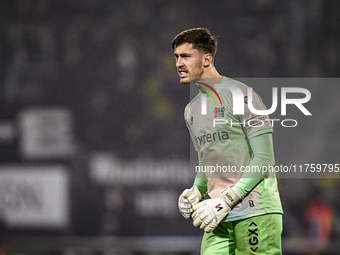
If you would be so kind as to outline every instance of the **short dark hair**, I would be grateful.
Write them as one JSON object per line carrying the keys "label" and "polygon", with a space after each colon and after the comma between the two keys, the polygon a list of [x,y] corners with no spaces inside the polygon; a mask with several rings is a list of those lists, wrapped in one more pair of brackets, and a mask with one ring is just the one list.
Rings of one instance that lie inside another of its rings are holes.
{"label": "short dark hair", "polygon": [[183,31],[174,38],[172,45],[173,50],[180,45],[185,43],[189,43],[193,44],[193,48],[194,48],[205,53],[209,53],[214,57],[216,53],[217,49],[217,40],[215,36],[212,36],[209,30],[205,28],[194,28]]}

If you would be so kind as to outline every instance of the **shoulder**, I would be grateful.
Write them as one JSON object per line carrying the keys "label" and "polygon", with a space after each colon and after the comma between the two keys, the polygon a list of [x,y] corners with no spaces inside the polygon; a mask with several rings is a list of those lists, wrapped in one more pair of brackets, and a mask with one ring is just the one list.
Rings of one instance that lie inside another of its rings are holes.
{"label": "shoulder", "polygon": [[241,92],[245,95],[247,95],[248,90],[249,86],[241,82],[234,79],[224,77],[221,83],[217,85],[215,87],[221,91],[221,93],[227,94],[229,95],[233,93],[237,93]]}
{"label": "shoulder", "polygon": [[184,115],[186,116],[190,108],[195,101],[199,99],[199,94],[197,94],[186,106],[184,111]]}

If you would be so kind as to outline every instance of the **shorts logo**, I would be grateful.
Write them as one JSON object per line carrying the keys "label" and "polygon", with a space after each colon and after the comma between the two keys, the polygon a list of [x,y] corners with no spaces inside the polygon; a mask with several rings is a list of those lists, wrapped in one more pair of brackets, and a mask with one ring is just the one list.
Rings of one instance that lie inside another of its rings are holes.
{"label": "shorts logo", "polygon": [[249,225],[248,232],[249,240],[249,244],[251,245],[250,249],[254,252],[258,249],[258,245],[257,247],[259,241],[258,238],[258,230],[257,226],[255,222],[253,222]]}
{"label": "shorts logo", "polygon": [[190,121],[190,125],[193,125],[193,116],[191,116]]}

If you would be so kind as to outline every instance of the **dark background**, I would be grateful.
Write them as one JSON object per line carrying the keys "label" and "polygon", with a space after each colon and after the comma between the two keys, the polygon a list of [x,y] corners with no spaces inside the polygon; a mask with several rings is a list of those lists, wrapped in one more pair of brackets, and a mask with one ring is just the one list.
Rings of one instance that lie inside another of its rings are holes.
{"label": "dark background", "polygon": [[[177,209],[177,199],[183,189],[191,186],[195,174],[189,168],[189,152],[192,145],[183,118],[183,111],[190,98],[189,88],[180,84],[176,71],[170,42],[182,30],[195,27],[206,27],[220,40],[215,65],[220,73],[229,77],[256,78],[319,78],[315,84],[301,85],[311,91],[312,99],[307,107],[314,115],[308,118],[298,113],[289,117],[299,119],[299,127],[290,129],[279,127],[275,130],[274,139],[277,164],[306,163],[339,164],[338,128],[339,120],[338,80],[340,65],[340,2],[335,0],[316,0],[168,1],[50,0],[0,0],[0,177],[0,189],[1,251],[7,254],[197,254],[201,233],[180,215]],[[337,254],[339,233],[338,217],[340,206],[337,196],[339,189],[338,175],[324,175],[319,178],[279,178],[279,185],[285,214],[284,219],[283,248],[286,254]],[[52,191],[51,186],[39,173],[41,168],[52,173],[57,168],[61,177],[66,176],[56,191]],[[54,223],[39,218],[40,213],[50,214],[44,209],[48,202],[64,206]],[[271,103],[267,87],[260,86],[256,89],[267,105]],[[49,193],[61,195],[54,200],[45,199]],[[20,173],[31,174],[34,181],[21,177]],[[28,217],[27,210],[34,213],[36,221]],[[18,211],[23,218],[13,218]]]}

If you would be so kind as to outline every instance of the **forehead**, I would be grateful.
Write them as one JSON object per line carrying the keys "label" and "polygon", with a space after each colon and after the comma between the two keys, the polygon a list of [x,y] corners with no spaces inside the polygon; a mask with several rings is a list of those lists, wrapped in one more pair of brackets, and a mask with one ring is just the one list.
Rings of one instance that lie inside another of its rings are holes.
{"label": "forehead", "polygon": [[199,53],[199,51],[197,49],[193,48],[193,44],[191,43],[184,43],[180,45],[175,48],[174,53],[176,54],[191,53],[191,54],[195,53]]}

